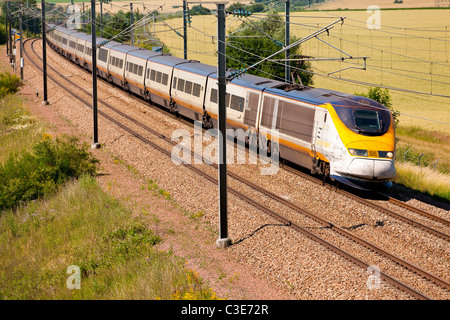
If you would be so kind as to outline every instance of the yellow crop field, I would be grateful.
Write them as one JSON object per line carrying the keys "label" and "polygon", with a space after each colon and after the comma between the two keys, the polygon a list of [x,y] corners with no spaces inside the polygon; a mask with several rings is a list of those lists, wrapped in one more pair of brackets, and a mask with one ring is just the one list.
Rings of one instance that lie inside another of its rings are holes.
{"label": "yellow crop field", "polygon": [[[401,112],[400,121],[401,126],[418,126],[424,129],[439,131],[447,135],[450,134],[450,98],[438,95],[450,96],[450,10],[421,9],[417,10],[346,11],[308,11],[291,13],[291,35],[301,38],[326,25],[345,16],[344,24],[338,23],[330,31],[302,44],[302,54],[316,58],[366,57],[366,70],[362,70],[364,63],[364,59],[356,59],[341,61],[317,61],[312,63],[315,72],[314,87],[330,89],[348,93],[367,92],[368,86],[363,83],[400,89],[390,91],[394,108]],[[217,46],[215,39],[217,32],[216,16],[212,15],[206,16],[193,16],[191,25],[188,29],[188,58],[212,65],[217,63],[215,53]],[[166,24],[160,22],[147,24],[144,33],[154,33],[168,47],[173,55],[183,57],[183,38],[168,27],[168,25],[182,34],[182,18],[166,20]],[[255,14],[247,18],[239,18],[229,15],[227,19],[227,33],[238,28],[243,21],[258,21],[265,18],[265,14]],[[380,28],[366,23],[375,22],[373,14],[378,14]]]}

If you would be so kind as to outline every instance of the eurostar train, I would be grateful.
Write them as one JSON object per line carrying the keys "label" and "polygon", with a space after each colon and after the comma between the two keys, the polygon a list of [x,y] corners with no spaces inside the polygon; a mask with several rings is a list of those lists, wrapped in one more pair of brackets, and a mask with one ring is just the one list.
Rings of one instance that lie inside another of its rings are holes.
{"label": "eurostar train", "polygon": [[[313,174],[321,175],[353,186],[380,185],[393,179],[396,173],[394,165],[395,145],[395,133],[393,117],[388,108],[377,102],[367,98],[330,90],[290,84],[266,78],[245,74],[228,82],[226,88],[227,127],[257,133],[260,145],[268,148],[269,152],[277,152],[280,158],[311,170]],[[196,121],[202,121],[206,128],[217,127],[218,101],[217,68],[197,61],[181,59],[170,55],[108,40],[97,37],[96,44],[103,44],[97,48],[97,74],[108,81],[167,109]],[[68,59],[92,72],[92,47],[91,36],[74,30],[50,25],[47,39],[50,46]],[[278,131],[278,144],[271,142],[273,129]]]}

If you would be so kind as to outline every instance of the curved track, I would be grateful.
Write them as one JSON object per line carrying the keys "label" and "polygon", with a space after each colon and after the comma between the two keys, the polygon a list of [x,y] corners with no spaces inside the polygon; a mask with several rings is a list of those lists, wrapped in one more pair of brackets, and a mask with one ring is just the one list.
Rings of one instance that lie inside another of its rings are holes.
{"label": "curved track", "polygon": [[[400,258],[393,255],[344,229],[334,225],[332,223],[321,218],[315,214],[305,210],[269,191],[262,188],[248,180],[229,172],[230,177],[249,187],[263,195],[292,210],[308,217],[319,223],[322,226],[388,259],[422,277],[438,285],[442,290],[450,290],[450,283]],[[261,201],[255,200],[233,188],[228,188],[229,193],[250,204],[259,210],[271,216],[281,223],[303,234],[309,238],[321,244],[330,250],[361,267],[367,269],[369,264],[309,231],[264,205],[261,205]],[[80,97],[79,91],[89,96],[90,93],[62,75],[50,66],[50,68],[57,76],[48,75],[50,79],[60,86],[76,99],[83,103],[86,107],[91,108],[91,103]],[[171,152],[145,137],[102,110],[98,110],[99,114],[146,144],[151,146],[170,158],[172,156]],[[160,133],[152,129],[102,100],[100,98],[98,102],[127,120],[135,124],[144,130],[162,139],[173,147],[176,143],[172,141]],[[381,278],[385,281],[406,292],[418,299],[430,299],[427,296],[387,274],[381,272]],[[206,173],[193,165],[183,164],[183,165],[212,183],[217,185],[217,179],[213,175]],[[41,69],[38,63],[33,60],[25,49],[25,55],[37,68]],[[69,83],[72,90],[76,89],[78,93],[67,90],[68,85],[64,86],[63,82]],[[36,40],[31,40],[31,48],[38,57],[33,46]],[[448,235],[443,234],[448,239]],[[55,78],[59,77],[62,81]]]}

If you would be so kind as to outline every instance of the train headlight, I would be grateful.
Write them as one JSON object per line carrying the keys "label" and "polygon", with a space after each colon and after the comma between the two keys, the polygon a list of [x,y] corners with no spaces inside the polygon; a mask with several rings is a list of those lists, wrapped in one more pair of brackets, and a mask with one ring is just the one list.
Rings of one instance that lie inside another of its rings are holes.
{"label": "train headlight", "polygon": [[394,152],[390,151],[378,151],[378,153],[379,157],[383,158],[387,158],[392,159],[394,156]]}
{"label": "train headlight", "polygon": [[359,149],[348,148],[349,151],[351,155],[356,156],[362,156],[366,157],[368,156],[368,152],[367,150]]}

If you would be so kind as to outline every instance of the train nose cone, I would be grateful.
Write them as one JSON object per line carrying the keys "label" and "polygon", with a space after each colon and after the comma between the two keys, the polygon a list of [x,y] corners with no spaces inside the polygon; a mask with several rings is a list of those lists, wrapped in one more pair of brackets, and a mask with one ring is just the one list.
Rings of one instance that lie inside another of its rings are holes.
{"label": "train nose cone", "polygon": [[393,160],[374,160],[374,178],[381,180],[389,179],[393,179],[396,175],[396,171]]}
{"label": "train nose cone", "polygon": [[366,159],[356,158],[358,159],[353,159],[347,169],[348,174],[358,178],[372,180],[372,179],[383,180],[391,179],[395,177],[396,171],[392,160],[382,160]]}

